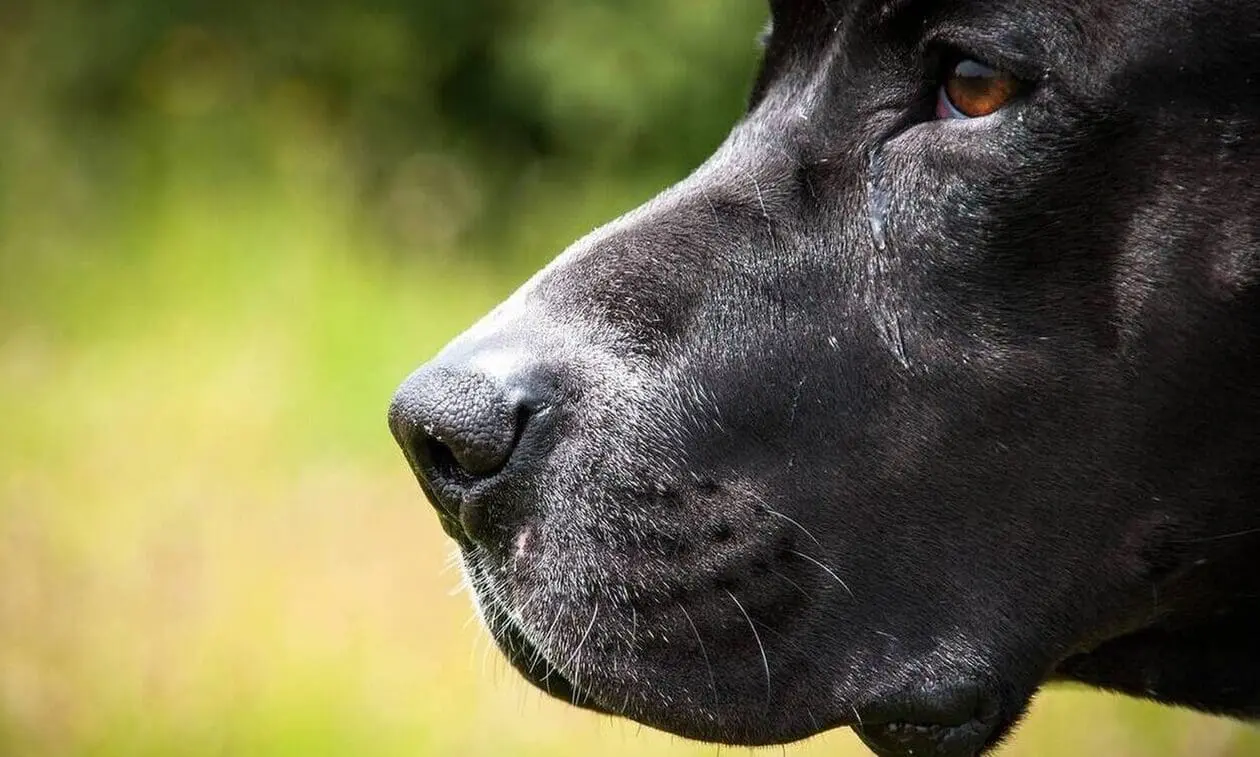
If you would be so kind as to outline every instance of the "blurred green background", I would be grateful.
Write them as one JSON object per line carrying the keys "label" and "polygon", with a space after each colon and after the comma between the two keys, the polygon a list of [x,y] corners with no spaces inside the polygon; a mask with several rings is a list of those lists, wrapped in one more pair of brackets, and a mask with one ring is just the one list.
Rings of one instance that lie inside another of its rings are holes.
{"label": "blurred green background", "polygon": [[[524,687],[492,651],[447,560],[450,549],[385,430],[384,410],[395,383],[571,240],[679,178],[706,156],[741,110],[764,12],[760,0],[701,4],[662,0],[376,0],[371,3],[6,0],[0,10],[0,754],[38,757],[68,755],[712,755],[720,751],[566,708]],[[1061,690],[1044,695],[1005,755],[1247,755],[1260,753],[1260,738],[1229,723],[1088,692]],[[866,754],[842,731],[784,751],[793,754]]]}

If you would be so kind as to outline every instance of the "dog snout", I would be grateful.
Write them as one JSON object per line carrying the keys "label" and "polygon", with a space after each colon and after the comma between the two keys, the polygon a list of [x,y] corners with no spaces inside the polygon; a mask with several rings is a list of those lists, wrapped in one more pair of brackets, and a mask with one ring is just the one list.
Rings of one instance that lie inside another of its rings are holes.
{"label": "dog snout", "polygon": [[497,349],[472,349],[455,358],[439,358],[415,371],[395,393],[389,411],[389,426],[421,484],[454,538],[486,541],[515,514],[500,501],[491,503],[495,481],[506,478],[518,481],[534,476],[551,443],[544,421],[556,401],[555,374],[535,360]]}

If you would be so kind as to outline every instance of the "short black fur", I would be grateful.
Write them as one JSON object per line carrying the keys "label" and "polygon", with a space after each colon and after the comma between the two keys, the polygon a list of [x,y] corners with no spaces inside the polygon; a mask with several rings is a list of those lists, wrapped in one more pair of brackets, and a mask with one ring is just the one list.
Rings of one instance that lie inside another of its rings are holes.
{"label": "short black fur", "polygon": [[[487,623],[521,673],[553,695],[690,737],[739,744],[782,743],[850,725],[881,755],[977,755],[1007,734],[1043,683],[1066,679],[1240,718],[1260,718],[1260,5],[1251,0],[774,0],[772,29],[747,114],[704,167],[650,203],[582,240],[401,388],[390,420],[457,543]],[[433,432],[433,417],[470,414],[466,386],[446,377],[478,372],[511,386],[525,370],[543,390],[476,444],[502,468],[462,479],[420,460],[418,436],[459,447],[459,435]],[[933,104],[946,61],[974,56],[1019,75],[1026,88],[997,114],[974,122],[936,121]]]}

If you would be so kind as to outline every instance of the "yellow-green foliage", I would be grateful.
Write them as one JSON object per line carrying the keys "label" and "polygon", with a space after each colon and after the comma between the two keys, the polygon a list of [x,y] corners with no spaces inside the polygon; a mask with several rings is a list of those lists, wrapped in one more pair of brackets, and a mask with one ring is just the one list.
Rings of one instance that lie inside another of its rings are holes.
{"label": "yellow-green foliage", "polygon": [[[654,163],[656,175],[597,170],[562,173],[543,162],[509,206],[497,204],[488,173],[440,149],[411,149],[374,193],[364,189],[358,154],[329,110],[326,94],[300,78],[279,77],[241,95],[252,79],[234,51],[244,42],[174,22],[129,74],[125,112],[84,123],[43,96],[44,66],[86,66],[92,59],[69,43],[95,44],[93,16],[66,16],[45,29],[29,2],[25,28],[7,37],[0,78],[4,114],[0,134],[0,754],[25,757],[531,755],[713,755],[717,751],[570,709],[526,689],[490,649],[446,560],[450,549],[385,429],[384,413],[391,391],[406,373],[505,294],[536,265],[590,226],[638,202],[682,166]],[[1045,694],[1006,755],[1260,755],[1260,739],[1232,724],[1086,692]],[[554,28],[555,48],[525,50],[543,72],[593,45],[572,16]],[[786,752],[824,755],[865,754],[850,735],[838,732]],[[345,34],[383,55],[393,49],[390,25],[369,19]],[[500,233],[478,237],[474,219],[508,214]],[[678,66],[656,66],[654,79],[683,77]],[[587,97],[580,91],[546,105],[555,109]],[[61,48],[48,35],[79,33]]]}

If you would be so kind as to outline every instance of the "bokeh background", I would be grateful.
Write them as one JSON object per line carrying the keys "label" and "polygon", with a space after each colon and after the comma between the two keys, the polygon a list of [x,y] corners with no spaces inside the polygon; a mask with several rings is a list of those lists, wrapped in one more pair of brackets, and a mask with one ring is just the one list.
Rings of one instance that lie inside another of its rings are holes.
{"label": "bokeh background", "polygon": [[[0,5],[0,754],[25,756],[260,755],[710,755],[743,751],[696,745],[548,702],[516,680],[490,648],[448,563],[449,548],[389,437],[383,415],[395,383],[570,241],[681,177],[714,147],[742,108],[764,16],[761,0],[698,3],[661,0],[375,0],[369,1],[5,0]],[[1076,689],[1045,694],[1005,755],[1255,756],[1260,736],[1225,722]],[[783,750],[783,754],[864,755],[850,734],[841,732]]]}

